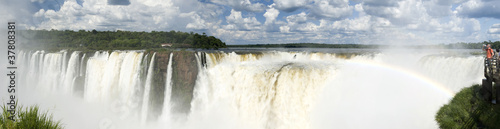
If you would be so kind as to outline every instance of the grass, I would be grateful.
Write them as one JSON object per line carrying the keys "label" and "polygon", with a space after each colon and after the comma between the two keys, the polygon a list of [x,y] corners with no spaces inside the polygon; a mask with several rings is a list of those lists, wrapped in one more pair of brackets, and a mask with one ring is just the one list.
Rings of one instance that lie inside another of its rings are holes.
{"label": "grass", "polygon": [[479,85],[473,85],[473,86],[465,88],[455,95],[453,99],[447,104],[443,105],[437,113],[435,119],[438,123],[440,128],[446,129],[465,128],[496,128],[500,127],[500,105],[498,104],[495,105],[490,102],[484,101],[481,97],[479,93],[481,86]]}
{"label": "grass", "polygon": [[62,125],[60,121],[55,121],[52,119],[52,115],[51,115],[47,112],[41,112],[38,106],[37,105],[24,108],[21,106],[18,107],[15,116],[14,121],[13,121],[9,119],[8,118],[10,114],[7,110],[7,109],[6,105],[2,106],[2,113],[0,117],[0,128],[3,129],[63,129]]}

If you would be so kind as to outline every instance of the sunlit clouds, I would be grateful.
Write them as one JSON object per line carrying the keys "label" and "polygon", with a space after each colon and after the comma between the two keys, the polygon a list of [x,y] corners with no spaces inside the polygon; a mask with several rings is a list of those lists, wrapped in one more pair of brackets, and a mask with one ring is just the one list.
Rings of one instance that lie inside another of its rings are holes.
{"label": "sunlit clouds", "polygon": [[[4,2],[1,15],[11,19],[17,19],[26,28],[30,29],[87,30],[107,30],[152,31],[167,31],[174,30],[190,32],[205,33],[218,37],[229,44],[282,43],[314,42],[319,43],[351,43],[374,44],[428,44],[466,42],[478,42],[486,40],[500,40],[499,32],[500,16],[500,1],[484,0],[347,0],[267,0],[260,1],[252,0],[96,0],[28,0],[23,2]],[[21,9],[16,15],[8,13],[12,8]]]}

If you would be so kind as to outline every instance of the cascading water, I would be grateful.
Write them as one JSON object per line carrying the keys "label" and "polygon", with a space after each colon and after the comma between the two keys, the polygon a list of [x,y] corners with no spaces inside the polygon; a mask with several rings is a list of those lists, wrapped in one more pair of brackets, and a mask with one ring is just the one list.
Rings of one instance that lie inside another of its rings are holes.
{"label": "cascading water", "polygon": [[169,58],[169,59],[167,67],[166,79],[165,86],[164,99],[162,112],[161,119],[163,121],[169,121],[171,116],[170,115],[170,101],[172,89],[172,59],[173,53],[170,53]]}
{"label": "cascading water", "polygon": [[[226,112],[230,112],[227,119],[237,119],[237,125],[251,125],[250,128],[409,128],[436,128],[433,115],[442,104],[447,102],[450,97],[461,88],[480,81],[482,77],[482,58],[477,56],[458,57],[454,56],[445,58],[438,55],[403,53],[396,54],[392,53],[368,55],[358,55],[349,59],[345,59],[338,55],[325,53],[266,52],[262,54],[208,53],[206,59],[206,69],[200,64],[201,69],[199,74],[192,104],[191,121],[210,121],[212,112],[218,112],[222,106]],[[437,80],[432,78],[442,76]],[[226,128],[234,128],[233,125]]]}
{"label": "cascading water", "polygon": [[141,110],[142,110],[141,115],[141,122],[144,123],[146,122],[147,118],[148,110],[149,106],[149,102],[150,92],[153,75],[153,71],[154,61],[156,53],[154,53],[151,59],[151,61],[149,65],[147,74],[145,87],[144,90],[144,96],[143,98]]}
{"label": "cascading water", "polygon": [[140,100],[138,96],[138,91],[140,91],[140,83],[139,79],[141,69],[140,64],[142,59],[143,53],[135,51],[128,51],[124,52],[116,51],[108,55],[108,52],[96,52],[95,55],[88,60],[87,65],[86,79],[84,95],[85,100],[92,102],[108,102],[112,103],[120,108],[119,110],[126,114],[122,116],[133,115],[133,110],[138,110]]}
{"label": "cascading water", "polygon": [[469,86],[473,84],[477,84],[481,83],[481,79],[484,78],[483,73],[484,65],[482,65],[484,58],[480,56],[457,57],[443,56],[427,56],[422,58],[419,62],[424,74],[433,79],[447,86],[451,90],[455,92],[459,92],[461,88]]}
{"label": "cascading water", "polygon": [[193,113],[201,113],[205,114],[212,111],[210,109],[224,104],[237,114],[249,124],[253,125],[257,128],[310,128],[310,120],[308,116],[315,102],[315,97],[325,85],[327,81],[334,77],[335,69],[335,60],[334,55],[330,54],[314,53],[310,54],[306,53],[295,53],[278,52],[261,55],[253,54],[240,55],[233,53],[209,53],[207,56],[207,67],[203,70],[197,84],[195,92],[195,97],[192,104]]}
{"label": "cascading water", "polygon": [[[329,53],[289,52],[274,52],[270,51],[241,54],[216,52],[210,53],[196,53],[197,63],[184,65],[198,65],[198,72],[190,111],[185,121],[175,121],[176,117],[171,115],[170,108],[176,102],[171,100],[173,83],[172,77],[177,68],[172,68],[174,53],[170,53],[165,73],[165,84],[162,107],[162,113],[157,121],[158,127],[183,128],[326,128],[437,128],[434,115],[441,105],[447,102],[455,92],[471,84],[479,83],[482,76],[482,58],[478,56],[441,56],[434,53],[414,54],[410,53],[396,54],[390,53],[360,54],[347,58],[341,54]],[[110,122],[130,117],[137,118],[137,126],[127,126],[135,122],[124,122],[116,126],[127,128],[156,128],[145,123],[152,112],[148,110],[151,103],[150,91],[154,78],[152,67],[155,61],[161,61],[152,57],[144,78],[141,74],[145,70],[142,65],[144,52],[140,51],[99,51],[94,53],[68,52],[64,51],[56,52],[34,51],[30,52],[20,52],[23,68],[21,68],[20,84],[25,84],[29,88],[37,88],[36,92],[47,93],[60,92],[71,95],[78,89],[76,85],[82,85],[84,105],[100,104],[104,103],[117,108],[112,111],[117,113],[118,118],[110,117]],[[76,82],[77,78],[82,78],[81,84]],[[55,116],[66,113],[55,113]],[[156,58],[160,58],[160,54],[156,54]],[[92,110],[86,112],[92,115]]]}
{"label": "cascading water", "polygon": [[66,72],[64,76],[64,82],[61,88],[65,94],[69,94],[73,93],[74,89],[74,84],[76,77],[77,77],[81,74],[79,73],[80,67],[80,63],[79,56],[80,52],[73,52],[70,57],[68,65]]}

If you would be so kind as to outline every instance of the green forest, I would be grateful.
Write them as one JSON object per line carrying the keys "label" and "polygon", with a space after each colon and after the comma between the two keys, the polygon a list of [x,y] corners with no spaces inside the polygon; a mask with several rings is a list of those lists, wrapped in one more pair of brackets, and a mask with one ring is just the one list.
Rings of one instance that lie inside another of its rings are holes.
{"label": "green forest", "polygon": [[98,31],[94,30],[90,31],[82,30],[77,31],[69,30],[21,30],[19,35],[23,38],[28,45],[22,45],[27,48],[42,49],[66,49],[70,48],[72,49],[76,48],[80,49],[99,50],[132,50],[156,48],[162,48],[161,44],[167,44],[172,48],[192,48],[215,49],[226,47],[226,44],[219,39],[213,36],[209,36],[204,33],[200,34],[191,32],[190,33],[177,31],[171,31],[167,32],[163,31],[142,32],[122,31],[119,30],[115,31]]}
{"label": "green forest", "polygon": [[[496,49],[500,49],[500,41],[493,41],[495,42],[489,41],[482,41],[484,42],[470,43],[462,43],[464,42],[459,43],[447,44],[433,45],[427,46],[427,48],[430,47],[442,48],[455,49],[481,49],[483,45],[487,44],[491,44],[491,48]],[[426,48],[425,46],[422,48]]]}
{"label": "green forest", "polygon": [[[229,47],[266,48],[380,48],[388,45],[366,44],[333,44],[311,43],[293,43],[271,44],[259,44],[237,45],[227,45],[219,39],[213,36],[209,36],[204,33],[200,34],[191,32],[171,31],[155,31],[147,32],[123,31],[119,30],[115,31],[79,30],[80,31],[66,30],[19,30],[18,34],[27,45],[22,46],[26,48],[39,49],[72,49],[95,50],[135,50],[157,48],[162,48],[161,44],[168,44],[168,48],[189,48],[216,49]],[[485,42],[467,43],[456,43],[432,45],[409,45],[408,47],[414,48],[431,49],[437,48],[458,49],[481,49],[483,44],[491,44],[493,49],[500,49],[500,41],[483,41]]]}
{"label": "green forest", "polygon": [[[387,47],[390,45],[372,44],[334,44],[312,43],[284,43],[282,44],[258,44],[236,45],[227,45],[227,47],[236,47],[257,48],[382,48]],[[402,46],[404,47],[420,49],[481,49],[484,44],[491,44],[493,49],[500,49],[500,41],[494,41],[496,42],[488,41],[483,41],[485,42],[466,43],[462,42],[458,43],[443,44],[429,45],[417,45],[405,44],[408,46]]]}
{"label": "green forest", "polygon": [[288,43],[284,44],[261,44],[243,45],[228,45],[228,47],[237,47],[262,48],[376,48],[380,46],[381,45],[373,45],[355,44],[329,44],[311,43]]}

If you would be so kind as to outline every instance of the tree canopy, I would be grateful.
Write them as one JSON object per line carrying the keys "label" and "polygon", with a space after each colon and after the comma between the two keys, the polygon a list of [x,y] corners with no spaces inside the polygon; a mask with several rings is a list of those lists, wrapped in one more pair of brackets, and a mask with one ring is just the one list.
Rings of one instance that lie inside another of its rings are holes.
{"label": "tree canopy", "polygon": [[204,33],[201,35],[197,33],[189,32],[191,33],[176,31],[171,31],[167,32],[163,31],[142,32],[122,31],[119,30],[115,31],[98,31],[94,30],[90,31],[82,30],[77,31],[67,30],[22,30],[20,35],[27,40],[27,47],[38,48],[79,48],[95,50],[136,49],[161,48],[161,44],[170,44],[175,48],[193,48],[216,49],[226,47],[226,44],[219,39],[213,36],[208,36]]}

